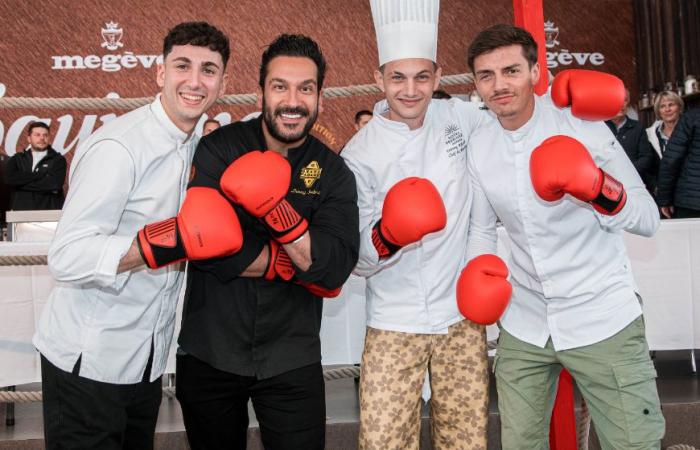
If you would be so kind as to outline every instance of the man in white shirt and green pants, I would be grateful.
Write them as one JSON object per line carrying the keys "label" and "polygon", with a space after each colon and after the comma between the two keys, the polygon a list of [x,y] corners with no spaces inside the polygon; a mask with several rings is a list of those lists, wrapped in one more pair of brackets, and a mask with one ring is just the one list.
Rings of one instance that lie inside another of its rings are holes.
{"label": "man in white shirt and green pants", "polygon": [[[475,75],[475,86],[489,109],[489,119],[471,136],[467,156],[473,199],[467,258],[495,252],[497,217],[503,222],[512,243],[508,262],[513,290],[510,304],[503,316],[495,366],[504,449],[548,449],[549,423],[559,373],[563,367],[571,373],[588,406],[603,449],[658,449],[665,429],[655,382],[656,373],[649,356],[640,303],[621,232],[651,236],[659,226],[659,213],[628,157],[603,122],[588,122],[575,117],[569,109],[558,109],[549,97],[535,97],[534,87],[538,80],[537,47],[529,32],[509,25],[496,25],[478,34],[468,50],[469,64]],[[598,93],[610,88],[602,81],[588,86]],[[577,104],[580,99],[573,99],[572,111],[578,116],[586,106]],[[552,88],[553,100],[562,93],[556,81]],[[570,86],[591,81],[570,77]]]}

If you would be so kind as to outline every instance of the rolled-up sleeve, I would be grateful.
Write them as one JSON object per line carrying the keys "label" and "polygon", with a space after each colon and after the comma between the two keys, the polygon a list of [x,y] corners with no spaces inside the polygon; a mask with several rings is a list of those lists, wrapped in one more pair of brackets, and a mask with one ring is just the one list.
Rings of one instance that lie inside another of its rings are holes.
{"label": "rolled-up sleeve", "polygon": [[130,193],[134,185],[135,173],[134,163],[127,149],[115,141],[105,140],[97,143],[87,151],[85,155],[76,162],[71,175],[69,192],[54,238],[48,253],[48,266],[56,280],[81,285],[90,285],[120,289],[128,278],[129,272],[117,274],[117,270],[120,260],[127,252],[135,236],[123,236],[115,234]]}

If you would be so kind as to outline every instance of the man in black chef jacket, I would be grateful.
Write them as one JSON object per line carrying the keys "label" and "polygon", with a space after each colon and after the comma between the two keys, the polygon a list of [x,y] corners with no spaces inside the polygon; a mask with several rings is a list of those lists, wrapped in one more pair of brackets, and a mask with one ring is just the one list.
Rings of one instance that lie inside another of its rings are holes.
{"label": "man in black chef jacket", "polygon": [[[322,298],[335,296],[357,262],[359,242],[357,197],[354,177],[341,158],[309,133],[321,108],[321,90],[327,64],[317,44],[307,36],[286,34],[278,36],[263,53],[259,78],[262,113],[257,119],[227,125],[202,138],[194,156],[194,174],[190,186],[220,187],[235,206],[245,235],[242,249],[234,256],[192,263],[189,267],[177,366],[177,397],[181,403],[188,440],[192,449],[245,448],[248,424],[247,400],[252,399],[264,446],[269,449],[324,449],[325,436],[325,397],[319,333],[322,314]],[[279,207],[297,219],[283,234],[265,217],[250,212],[229,189],[230,185],[259,180],[262,191],[282,181],[265,157],[277,161],[291,166],[291,182]]]}

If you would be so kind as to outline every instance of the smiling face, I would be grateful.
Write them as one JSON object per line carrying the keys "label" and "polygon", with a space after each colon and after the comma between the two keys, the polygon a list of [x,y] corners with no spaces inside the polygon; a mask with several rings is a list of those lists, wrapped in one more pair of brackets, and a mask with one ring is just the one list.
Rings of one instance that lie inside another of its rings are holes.
{"label": "smiling face", "polygon": [[203,113],[208,110],[225,90],[226,78],[221,54],[205,47],[189,45],[175,45],[165,59],[164,63],[158,66],[157,79],[158,85],[161,89],[161,102],[167,115],[179,129],[187,133],[191,132]]}
{"label": "smiling face", "polygon": [[412,58],[414,59],[403,59],[389,62],[384,65],[382,70],[375,71],[375,80],[380,89],[385,93],[389,108],[388,119],[403,122],[411,129],[419,128],[422,124],[434,91],[439,85],[440,81],[441,69],[436,67],[434,62],[427,59]]}
{"label": "smiling face", "polygon": [[667,97],[663,97],[659,105],[658,112],[659,110],[659,118],[663,121],[667,123],[673,123],[677,122],[680,116],[681,111],[681,107],[678,102],[671,98]]}
{"label": "smiling face", "polygon": [[300,145],[306,137],[313,126],[321,109],[322,102],[317,79],[317,67],[313,60],[305,57],[287,56],[278,56],[269,61],[267,68],[262,96],[263,130],[268,146],[272,149],[282,150]]}
{"label": "smiling face", "polygon": [[520,45],[507,45],[477,56],[474,61],[475,87],[488,108],[494,112],[505,129],[512,130],[518,129],[527,122],[534,112],[534,88],[539,79],[539,65],[535,64],[530,67]]}

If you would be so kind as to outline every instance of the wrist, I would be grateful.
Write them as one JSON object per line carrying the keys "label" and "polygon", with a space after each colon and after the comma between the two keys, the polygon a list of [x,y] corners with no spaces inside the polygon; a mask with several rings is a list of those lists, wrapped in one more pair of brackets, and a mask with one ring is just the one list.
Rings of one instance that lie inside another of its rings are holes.
{"label": "wrist", "polygon": [[137,236],[137,242],[140,255],[148,267],[152,269],[156,269],[172,263],[182,261],[186,259],[186,252],[180,236],[177,223],[177,219],[175,217],[147,225],[140,230]]}
{"label": "wrist", "polygon": [[395,244],[388,240],[382,232],[381,219],[374,225],[372,232],[372,241],[375,248],[380,258],[390,257],[398,251],[402,247]]}
{"label": "wrist", "polygon": [[594,198],[591,202],[596,210],[602,214],[609,215],[615,215],[624,207],[627,198],[624,186],[616,179],[599,168],[602,179],[600,189],[596,198]]}
{"label": "wrist", "polygon": [[306,219],[300,215],[292,205],[285,198],[275,206],[276,207],[263,217],[263,221],[276,241],[282,244],[288,244],[293,242],[303,236],[306,232],[308,228],[308,223]]}

